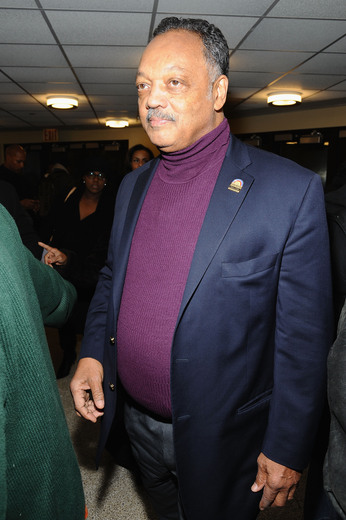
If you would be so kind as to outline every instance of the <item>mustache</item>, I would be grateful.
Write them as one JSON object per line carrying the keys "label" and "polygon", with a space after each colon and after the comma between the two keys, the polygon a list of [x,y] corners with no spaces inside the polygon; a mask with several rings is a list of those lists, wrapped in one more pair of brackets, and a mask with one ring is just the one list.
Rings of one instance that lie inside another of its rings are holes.
{"label": "mustache", "polygon": [[169,114],[161,111],[162,110],[157,109],[149,108],[147,113],[146,118],[147,123],[149,123],[151,118],[153,117],[156,118],[171,121],[175,121],[175,118],[173,114]]}

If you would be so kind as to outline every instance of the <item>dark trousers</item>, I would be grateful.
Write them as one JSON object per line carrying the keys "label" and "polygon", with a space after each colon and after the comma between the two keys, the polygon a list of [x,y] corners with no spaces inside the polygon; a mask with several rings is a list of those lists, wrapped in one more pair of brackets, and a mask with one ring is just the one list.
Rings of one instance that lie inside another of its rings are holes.
{"label": "dark trousers", "polygon": [[152,414],[146,413],[135,406],[127,403],[125,407],[125,426],[129,436],[133,453],[139,467],[143,485],[160,520],[185,520],[179,498],[179,491],[176,470],[173,437],[173,427],[171,422],[156,417]]}

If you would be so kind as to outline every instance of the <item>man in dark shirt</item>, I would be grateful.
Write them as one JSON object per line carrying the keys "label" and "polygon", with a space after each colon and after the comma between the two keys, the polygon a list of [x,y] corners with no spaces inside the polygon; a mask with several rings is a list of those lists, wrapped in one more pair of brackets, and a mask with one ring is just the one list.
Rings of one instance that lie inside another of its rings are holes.
{"label": "man in dark shirt", "polygon": [[20,204],[27,210],[32,211],[36,214],[39,209],[39,202],[37,199],[29,198],[27,195],[27,184],[23,175],[23,171],[26,159],[26,153],[23,147],[17,144],[12,144],[7,147],[5,151],[5,161],[0,167],[0,179],[8,183],[12,184],[16,191],[20,201]]}
{"label": "man in dark shirt", "polygon": [[0,180],[0,202],[7,210],[11,215],[15,221],[23,243],[33,254],[36,258],[41,259],[42,250],[38,245],[39,238],[34,228],[32,220],[29,214],[28,214],[20,203],[19,199],[14,187],[7,182]]}

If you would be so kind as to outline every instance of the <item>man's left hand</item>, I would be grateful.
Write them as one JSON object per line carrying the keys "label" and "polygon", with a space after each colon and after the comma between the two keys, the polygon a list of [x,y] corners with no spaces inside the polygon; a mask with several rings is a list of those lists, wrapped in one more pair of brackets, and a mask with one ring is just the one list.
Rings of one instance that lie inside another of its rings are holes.
{"label": "man's left hand", "polygon": [[256,479],[251,488],[252,492],[260,492],[263,488],[263,494],[259,505],[260,511],[272,506],[284,506],[288,500],[292,499],[301,476],[301,473],[277,463],[269,459],[261,452],[257,460],[258,468]]}

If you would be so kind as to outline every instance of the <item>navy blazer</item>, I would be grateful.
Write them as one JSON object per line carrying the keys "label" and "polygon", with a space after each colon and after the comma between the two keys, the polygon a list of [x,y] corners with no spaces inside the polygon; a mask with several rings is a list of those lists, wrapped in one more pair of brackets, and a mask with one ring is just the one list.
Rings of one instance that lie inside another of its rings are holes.
{"label": "navy blazer", "polygon": [[[252,518],[260,497],[250,491],[257,469],[256,459],[261,450],[269,459],[300,471],[307,465],[324,398],[327,354],[331,343],[332,324],[331,284],[328,241],[322,185],[319,176],[290,161],[244,144],[233,136],[213,192],[195,250],[174,334],[171,358],[171,392],[175,448],[180,494],[188,520],[237,519]],[[116,325],[132,237],[143,201],[159,160],[157,159],[125,177],[118,194],[107,263],[103,270],[89,311],[81,355],[98,359],[104,366],[105,413],[102,424],[100,450],[104,448],[114,416],[116,405]],[[235,184],[239,186],[235,191],[229,188]]]}

